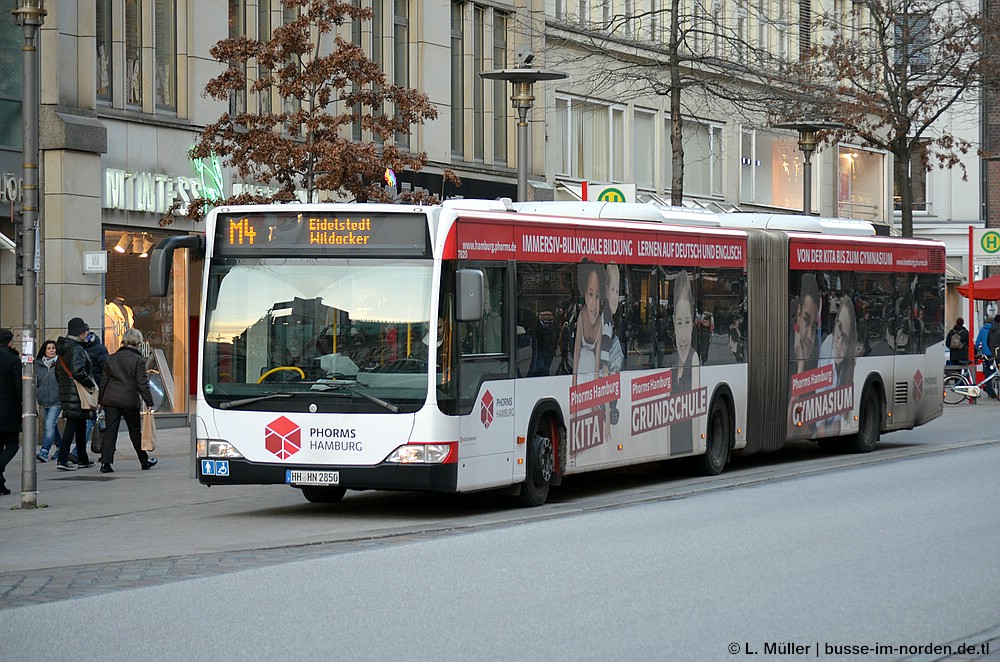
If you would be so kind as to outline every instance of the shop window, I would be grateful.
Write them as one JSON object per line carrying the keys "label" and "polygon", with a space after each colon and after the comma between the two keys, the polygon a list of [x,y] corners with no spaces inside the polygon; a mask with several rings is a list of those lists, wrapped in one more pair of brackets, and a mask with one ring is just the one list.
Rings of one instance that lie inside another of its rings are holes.
{"label": "shop window", "polygon": [[[798,211],[802,210],[803,200],[802,196],[803,186],[804,162],[796,136],[775,134],[763,131],[745,130],[741,137],[741,183],[740,202],[786,208]],[[814,156],[812,160],[812,191],[813,211],[817,211],[819,203],[818,189],[820,162]]]}
{"label": "shop window", "polygon": [[883,181],[884,158],[882,154],[865,150],[851,146],[840,146],[838,157],[838,216],[871,221],[877,221],[883,218],[884,205],[882,204],[884,188]]}
{"label": "shop window", "polygon": [[[920,140],[915,143],[911,158],[909,169],[910,175],[910,184],[912,192],[912,211],[917,212],[929,212],[928,199],[928,181],[930,173],[928,170],[929,158],[928,150],[929,140]],[[900,183],[894,182],[894,211],[898,214],[902,208],[901,197],[899,193]]]}
{"label": "shop window", "polygon": [[142,332],[145,342],[142,350],[147,359],[147,367],[157,411],[165,413],[187,411],[188,298],[188,272],[185,251],[175,252],[170,288],[166,297],[153,297],[148,293],[149,253],[156,242],[166,237],[168,233],[131,229],[106,229],[104,233],[105,246],[109,249],[108,270],[105,277],[105,302],[102,340],[112,354],[119,349],[124,332],[132,327]]}

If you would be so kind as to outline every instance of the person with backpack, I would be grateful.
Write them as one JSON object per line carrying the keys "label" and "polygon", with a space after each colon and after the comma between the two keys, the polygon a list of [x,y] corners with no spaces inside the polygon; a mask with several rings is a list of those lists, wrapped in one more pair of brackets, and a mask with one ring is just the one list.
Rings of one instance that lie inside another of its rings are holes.
{"label": "person with backpack", "polygon": [[949,364],[954,365],[966,365],[970,363],[968,356],[969,342],[969,332],[964,326],[964,318],[958,317],[955,325],[948,333],[946,339],[946,345],[950,351]]}
{"label": "person with backpack", "polygon": [[[993,361],[994,353],[988,340],[995,325],[988,318],[984,323],[977,336],[974,346],[977,357],[983,357],[983,367],[984,377],[987,378],[995,371],[995,365]],[[984,388],[990,398],[997,398],[995,386],[995,380],[987,381]],[[996,325],[1000,325],[999,320]]]}

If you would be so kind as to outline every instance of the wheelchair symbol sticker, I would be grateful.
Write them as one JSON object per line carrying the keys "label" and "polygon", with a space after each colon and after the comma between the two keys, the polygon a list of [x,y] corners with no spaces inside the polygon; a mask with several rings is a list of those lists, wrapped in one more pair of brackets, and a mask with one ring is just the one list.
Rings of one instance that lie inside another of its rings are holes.
{"label": "wheelchair symbol sticker", "polygon": [[203,459],[201,462],[201,473],[205,476],[230,476],[228,461],[224,461]]}

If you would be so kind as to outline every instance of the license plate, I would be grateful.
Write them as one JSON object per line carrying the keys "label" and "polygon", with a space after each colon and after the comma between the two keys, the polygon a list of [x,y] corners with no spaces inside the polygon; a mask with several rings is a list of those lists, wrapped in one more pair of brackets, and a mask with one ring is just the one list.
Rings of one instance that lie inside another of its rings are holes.
{"label": "license plate", "polygon": [[286,483],[293,485],[313,485],[322,486],[339,484],[339,471],[289,470],[286,470]]}

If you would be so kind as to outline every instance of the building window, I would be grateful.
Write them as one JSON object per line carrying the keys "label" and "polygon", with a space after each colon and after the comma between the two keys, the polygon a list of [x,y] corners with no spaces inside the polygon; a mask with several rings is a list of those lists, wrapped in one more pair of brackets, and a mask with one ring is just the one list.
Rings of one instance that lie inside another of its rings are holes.
{"label": "building window", "polygon": [[454,2],[451,7],[451,145],[453,153],[461,158],[464,154],[464,108],[465,78],[464,55],[464,5],[460,2]]}
{"label": "building window", "polygon": [[125,0],[125,76],[126,80],[125,93],[125,104],[141,106],[142,102],[142,31],[141,0]]}
{"label": "building window", "polygon": [[479,74],[485,70],[484,62],[485,58],[485,27],[484,23],[485,13],[483,7],[475,7],[473,14],[473,42],[472,46],[473,66],[473,159],[480,162],[484,160],[485,141],[484,137],[485,129],[485,112],[484,103],[486,82]]}
{"label": "building window", "polygon": [[[483,71],[507,67],[508,30],[510,15],[487,5],[468,2],[453,2],[451,12],[451,102],[452,106],[451,129],[452,153],[457,158],[485,162],[487,158],[487,145],[492,147],[492,161],[503,164],[507,163],[507,84],[504,80],[488,81],[479,76]],[[466,120],[471,117],[471,154],[466,154]]]}
{"label": "building window", "polygon": [[[925,72],[929,63],[931,32],[931,16],[924,14],[902,13],[895,17],[894,34],[894,63],[899,76],[917,75]],[[902,71],[905,66],[908,70]]]}
{"label": "building window", "polygon": [[155,60],[156,104],[158,108],[176,111],[176,83],[177,53],[176,24],[176,0],[155,0],[154,7],[154,46]]}
{"label": "building window", "polygon": [[[508,121],[507,112],[508,104],[507,81],[497,80],[493,82],[493,125],[494,161],[503,164],[507,164],[508,128]],[[507,16],[501,13],[494,13],[493,20],[493,69],[504,69],[507,65]]]}
{"label": "building window", "polygon": [[[245,0],[228,0],[228,38],[232,39],[248,35],[245,23]],[[229,114],[233,117],[246,112],[246,90],[235,90],[230,93],[229,108]],[[242,68],[245,75],[246,70],[244,65],[238,61],[232,60],[229,64],[230,68]]]}
{"label": "building window", "polygon": [[634,116],[633,154],[634,158],[634,177],[637,187],[651,189],[655,188],[654,174],[655,150],[650,147],[655,144],[655,125],[656,115],[655,111],[640,109],[636,108]]}
{"label": "building window", "polygon": [[800,58],[804,58],[811,47],[812,43],[812,15],[811,0],[799,0],[799,16],[798,24],[799,44],[798,46]]}
{"label": "building window", "polygon": [[841,145],[838,150],[838,216],[871,221],[883,221],[884,179],[884,168],[885,160],[883,154],[847,145]]}
{"label": "building window", "polygon": [[574,178],[598,182],[621,182],[624,175],[624,107],[595,101],[556,96],[556,135],[554,140],[558,156],[558,173]]}
{"label": "building window", "polygon": [[[271,38],[271,21],[269,1],[264,0],[259,0],[257,12],[257,38],[262,41],[269,41]],[[259,115],[269,115],[273,112],[272,105],[272,88],[268,87],[257,92],[257,103]],[[258,62],[256,72],[256,79],[259,80],[270,77],[271,71],[263,67]]]}
{"label": "building window", "polygon": [[98,0],[96,5],[97,79],[97,98],[108,103],[112,102],[113,94],[113,82],[114,76],[112,60],[112,21],[111,0]]}
{"label": "building window", "polygon": [[[405,88],[409,87],[409,68],[410,64],[409,51],[410,44],[409,23],[409,0],[394,0],[393,25],[393,80],[396,85]],[[410,142],[410,135],[406,132],[398,132],[395,136],[395,145],[408,150]]]}
{"label": "building window", "polygon": [[0,61],[4,75],[0,75],[0,147],[15,150],[21,150],[23,137],[22,104],[22,55],[23,35],[20,27],[16,24],[10,11],[0,11]]}
{"label": "building window", "polygon": [[[911,188],[913,197],[911,209],[915,212],[929,212],[928,193],[928,181],[930,173],[927,168],[929,163],[928,140],[919,140],[915,144],[911,154],[910,167]],[[898,213],[902,210],[901,196],[898,192],[898,184],[894,184],[894,211]]]}
{"label": "building window", "polygon": [[[741,173],[740,202],[783,208],[801,211],[803,203],[803,158],[798,146],[797,136],[775,134],[761,131],[745,130],[741,137],[740,169]],[[812,167],[812,190],[813,212],[817,209],[818,203],[819,162],[814,157]]]}
{"label": "building window", "polygon": [[[722,185],[723,155],[722,126],[717,124],[708,124],[684,119],[682,126],[684,157],[684,192],[693,195],[712,196],[721,197],[723,193]],[[672,179],[672,154],[669,141],[669,118],[667,118],[665,160],[665,173],[668,184]]]}

